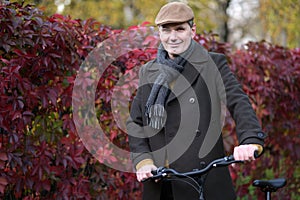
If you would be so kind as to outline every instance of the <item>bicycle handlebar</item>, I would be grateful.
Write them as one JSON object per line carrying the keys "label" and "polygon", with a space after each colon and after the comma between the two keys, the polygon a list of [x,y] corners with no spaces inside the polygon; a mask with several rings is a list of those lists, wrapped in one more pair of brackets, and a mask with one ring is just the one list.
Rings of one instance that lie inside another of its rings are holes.
{"label": "bicycle handlebar", "polygon": [[188,172],[181,173],[176,171],[176,170],[170,168],[160,167],[155,170],[152,171],[153,176],[142,181],[144,182],[150,180],[158,180],[168,176],[169,175],[171,175],[179,177],[185,177],[189,176],[190,177],[194,176],[198,176],[206,173],[212,169],[213,168],[224,166],[227,166],[233,163],[241,163],[245,161],[243,161],[234,159],[233,155],[231,155],[218,159],[214,160],[208,164],[205,168],[201,169],[199,169]]}

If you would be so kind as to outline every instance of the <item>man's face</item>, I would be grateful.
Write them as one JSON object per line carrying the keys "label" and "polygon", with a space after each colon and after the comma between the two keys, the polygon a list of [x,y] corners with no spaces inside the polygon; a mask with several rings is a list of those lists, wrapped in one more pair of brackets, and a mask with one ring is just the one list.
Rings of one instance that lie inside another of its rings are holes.
{"label": "man's face", "polygon": [[191,39],[195,36],[196,32],[196,29],[195,24],[192,28],[187,22],[183,23],[177,23],[167,24],[160,26],[159,27],[159,33],[161,42],[165,49],[168,53],[171,59],[172,59],[177,55],[184,52],[189,46],[191,42]]}

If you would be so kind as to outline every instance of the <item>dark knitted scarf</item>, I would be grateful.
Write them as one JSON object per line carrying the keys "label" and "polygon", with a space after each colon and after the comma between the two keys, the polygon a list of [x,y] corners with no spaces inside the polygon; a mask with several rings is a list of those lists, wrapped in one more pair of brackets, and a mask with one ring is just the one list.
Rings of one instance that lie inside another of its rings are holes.
{"label": "dark knitted scarf", "polygon": [[184,66],[187,61],[186,59],[192,52],[194,41],[192,40],[191,44],[187,51],[186,51],[181,55],[179,55],[173,59],[170,59],[167,52],[162,45],[159,46],[157,56],[157,63],[161,64],[159,69],[160,73],[156,79],[154,83],[146,104],[146,110],[145,114],[148,120],[147,123],[149,126],[155,129],[160,129],[164,126],[166,118],[166,113],[164,107],[167,98],[170,92],[169,86],[172,81],[176,80],[176,79],[184,69]]}

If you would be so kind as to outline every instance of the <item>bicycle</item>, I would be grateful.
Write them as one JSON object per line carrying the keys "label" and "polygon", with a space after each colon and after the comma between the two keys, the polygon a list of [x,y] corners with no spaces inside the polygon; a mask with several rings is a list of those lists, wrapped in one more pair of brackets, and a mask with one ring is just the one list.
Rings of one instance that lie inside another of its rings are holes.
{"label": "bicycle", "polygon": [[[243,161],[237,160],[234,159],[233,155],[232,155],[214,160],[211,162],[205,167],[204,168],[182,173],[178,172],[175,170],[170,168],[160,167],[153,171],[152,172],[153,176],[142,181],[144,182],[150,180],[158,181],[164,179],[171,179],[174,175],[174,177],[183,178],[188,178],[192,180],[198,188],[196,188],[192,185],[194,188],[199,194],[199,200],[204,200],[204,196],[202,186],[198,181],[196,181],[194,177],[200,177],[205,174],[213,168],[227,166],[234,163],[243,163]],[[276,191],[280,188],[284,187],[286,184],[286,179],[284,178],[277,178],[279,179],[265,180],[254,180],[253,184],[252,185],[261,189],[265,194],[265,200],[271,200],[271,193]]]}

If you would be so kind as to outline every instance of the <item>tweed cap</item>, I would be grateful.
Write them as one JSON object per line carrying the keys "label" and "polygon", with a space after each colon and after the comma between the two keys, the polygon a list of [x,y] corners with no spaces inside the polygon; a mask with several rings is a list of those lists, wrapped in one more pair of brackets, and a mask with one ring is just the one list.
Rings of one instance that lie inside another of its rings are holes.
{"label": "tweed cap", "polygon": [[190,20],[194,18],[194,14],[192,9],[186,4],[182,2],[172,2],[167,4],[162,7],[161,8],[156,17],[155,22],[156,25],[161,25],[169,23],[176,23],[185,22]]}

